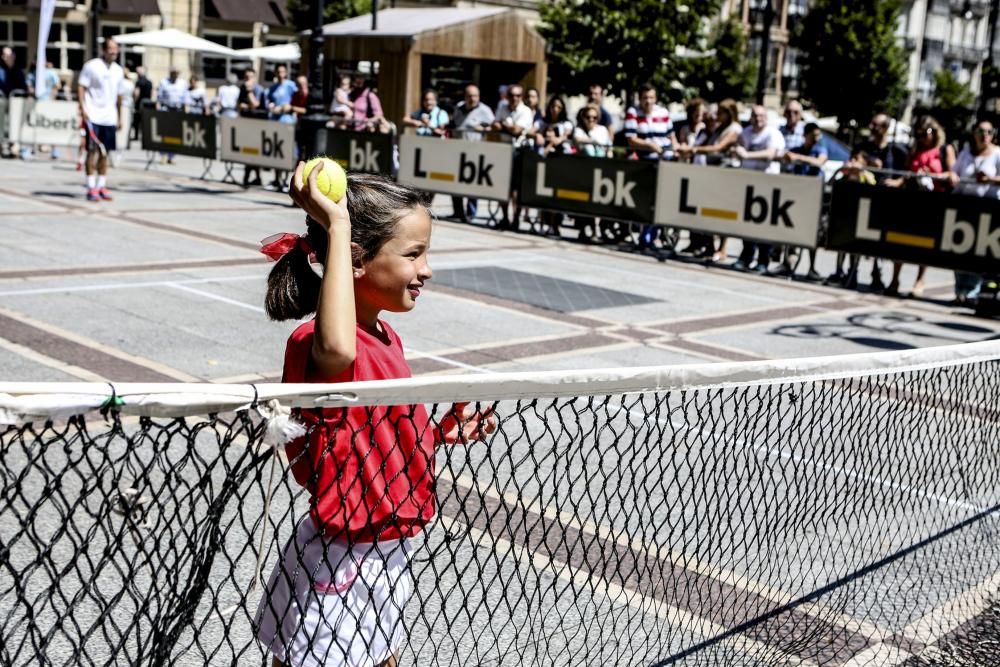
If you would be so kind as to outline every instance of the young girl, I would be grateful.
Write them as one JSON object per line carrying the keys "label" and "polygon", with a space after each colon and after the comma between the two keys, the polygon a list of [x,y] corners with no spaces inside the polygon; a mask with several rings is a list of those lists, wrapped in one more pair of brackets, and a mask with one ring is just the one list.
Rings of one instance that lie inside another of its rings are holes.
{"label": "young girl", "polygon": [[[438,427],[433,427],[422,405],[301,410],[298,416],[309,433],[286,446],[294,478],[310,492],[310,511],[289,540],[264,592],[255,620],[257,636],[272,652],[274,665],[392,666],[403,641],[402,613],[415,587],[408,570],[412,539],[434,515],[434,445],[481,439],[497,425],[490,409],[479,411],[458,403]],[[315,312],[315,318],[299,326],[287,341],[283,377],[284,382],[342,382],[410,377],[400,337],[378,316],[382,311],[403,312],[411,310],[432,273],[427,261],[431,230],[430,214],[420,194],[376,175],[350,174],[346,204],[329,201],[315,186],[317,167],[304,184],[302,162],[292,178],[291,197],[308,214],[306,235],[285,234],[261,250],[277,262],[268,279],[266,311],[275,320],[299,319]],[[311,257],[323,265],[322,278],[310,266]]]}

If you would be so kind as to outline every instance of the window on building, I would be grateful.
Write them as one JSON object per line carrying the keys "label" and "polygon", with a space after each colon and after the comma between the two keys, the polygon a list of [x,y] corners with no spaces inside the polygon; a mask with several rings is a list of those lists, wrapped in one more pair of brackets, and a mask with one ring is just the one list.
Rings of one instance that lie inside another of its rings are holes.
{"label": "window on building", "polygon": [[[221,57],[205,55],[202,59],[202,66],[204,78],[208,80],[224,80],[228,74],[234,74],[240,78],[245,69],[254,65],[250,60],[235,58]],[[235,50],[253,48],[253,35],[242,33],[205,32],[203,37],[208,40]]]}
{"label": "window on building", "polygon": [[799,91],[799,86],[800,66],[798,61],[799,55],[799,50],[788,45],[785,49],[782,71],[782,89],[784,92],[793,91]]}
{"label": "window on building", "polygon": [[27,69],[29,64],[28,57],[28,27],[26,21],[9,18],[0,17],[0,44],[11,47],[15,54],[17,66]]}
{"label": "window on building", "polygon": [[[101,38],[103,39],[116,37],[120,35],[142,31],[142,27],[138,24],[110,22],[102,21],[100,25]],[[144,48],[126,45],[121,45],[120,50],[119,63],[135,72],[135,68],[144,64]]]}
{"label": "window on building", "polygon": [[86,56],[85,25],[81,23],[71,23],[64,21],[54,21],[51,26],[46,49],[46,57],[48,61],[52,62],[55,69],[65,72],[74,72],[82,69]]}

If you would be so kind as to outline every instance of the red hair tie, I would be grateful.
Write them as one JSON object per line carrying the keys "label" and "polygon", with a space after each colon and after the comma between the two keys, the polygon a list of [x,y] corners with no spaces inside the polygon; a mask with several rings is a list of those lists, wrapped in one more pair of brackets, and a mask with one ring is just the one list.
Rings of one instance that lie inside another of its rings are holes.
{"label": "red hair tie", "polygon": [[309,256],[310,262],[315,261],[315,252],[309,243],[306,237],[291,233],[279,233],[267,237],[260,242],[261,244],[260,252],[265,255],[272,261],[276,261],[295,248],[299,249],[304,253]]}

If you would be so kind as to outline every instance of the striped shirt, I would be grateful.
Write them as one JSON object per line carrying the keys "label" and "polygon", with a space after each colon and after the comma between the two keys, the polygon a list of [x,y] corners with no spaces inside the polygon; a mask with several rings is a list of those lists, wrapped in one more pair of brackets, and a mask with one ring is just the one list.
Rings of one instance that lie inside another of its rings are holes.
{"label": "striped shirt", "polygon": [[[625,116],[624,131],[626,137],[635,137],[639,139],[652,141],[665,149],[661,159],[672,159],[673,155],[671,139],[674,128],[667,109],[659,105],[654,105],[652,111],[647,115],[640,109],[629,107]],[[642,156],[651,159],[658,159],[661,157],[653,153],[648,153]]]}

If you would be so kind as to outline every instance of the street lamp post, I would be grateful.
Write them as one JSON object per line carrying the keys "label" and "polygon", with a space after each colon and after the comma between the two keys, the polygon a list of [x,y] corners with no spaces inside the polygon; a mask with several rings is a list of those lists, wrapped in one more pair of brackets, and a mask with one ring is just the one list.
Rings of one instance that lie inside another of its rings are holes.
{"label": "street lamp post", "polygon": [[771,29],[775,16],[772,0],[764,0],[763,14],[762,16],[763,26],[761,34],[759,62],[756,90],[756,100],[757,104],[763,104],[765,95],[768,77],[768,63],[770,47]]}
{"label": "street lamp post", "polygon": [[303,135],[300,143],[304,148],[307,154],[299,157],[305,159],[326,153],[327,137],[326,123],[330,119],[325,112],[323,86],[322,56],[324,47],[323,27],[324,15],[324,0],[310,0],[312,26],[309,43],[309,61],[308,68],[309,92],[307,106],[307,115],[302,118],[300,122]]}
{"label": "street lamp post", "polygon": [[980,81],[979,114],[981,118],[985,113],[988,101],[997,97],[997,89],[998,79],[994,61],[994,53],[997,21],[1000,17],[1000,0],[991,0],[988,18],[988,38],[987,55],[982,67]]}

